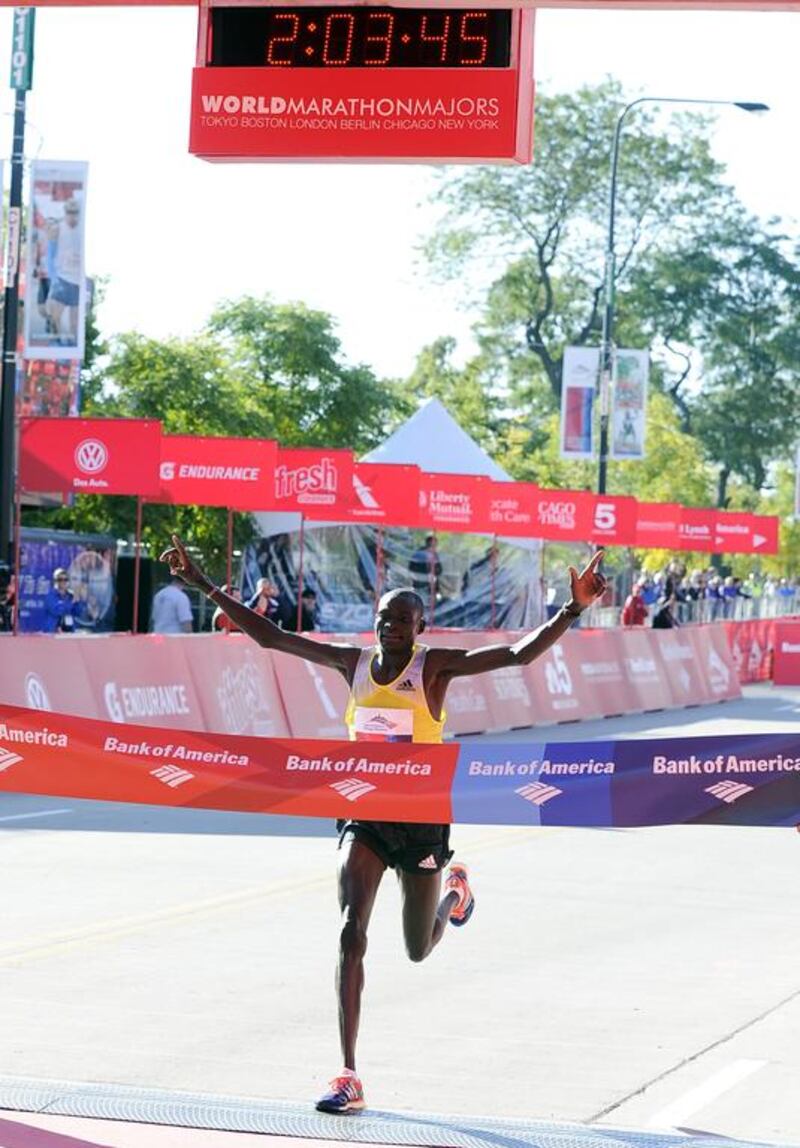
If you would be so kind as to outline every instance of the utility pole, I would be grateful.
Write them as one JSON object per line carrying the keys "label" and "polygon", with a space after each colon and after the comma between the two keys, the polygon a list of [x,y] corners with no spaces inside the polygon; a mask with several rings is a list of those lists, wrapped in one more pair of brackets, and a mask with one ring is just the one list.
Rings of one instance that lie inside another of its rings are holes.
{"label": "utility pole", "polygon": [[20,254],[22,227],[22,201],[26,95],[32,86],[35,15],[35,8],[15,8],[13,12],[13,28],[10,85],[15,91],[15,98],[8,221],[8,238],[5,275],[2,372],[0,378],[0,562],[11,563],[14,514],[15,465],[15,402],[16,392]]}

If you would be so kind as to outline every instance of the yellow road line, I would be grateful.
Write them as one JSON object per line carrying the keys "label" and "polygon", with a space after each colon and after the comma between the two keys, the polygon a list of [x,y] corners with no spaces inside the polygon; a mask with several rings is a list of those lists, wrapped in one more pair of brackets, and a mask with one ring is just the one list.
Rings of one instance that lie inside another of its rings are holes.
{"label": "yellow road line", "polygon": [[[160,925],[180,921],[201,919],[232,908],[265,899],[278,898],[311,891],[334,884],[334,874],[332,869],[327,873],[303,879],[269,883],[233,893],[181,904],[153,912],[99,923],[41,937],[30,943],[10,942],[0,945],[0,967],[14,967],[36,960],[71,952],[78,948],[132,935]],[[543,832],[540,826],[505,829],[477,839],[468,845],[469,855],[516,843],[523,838]]]}

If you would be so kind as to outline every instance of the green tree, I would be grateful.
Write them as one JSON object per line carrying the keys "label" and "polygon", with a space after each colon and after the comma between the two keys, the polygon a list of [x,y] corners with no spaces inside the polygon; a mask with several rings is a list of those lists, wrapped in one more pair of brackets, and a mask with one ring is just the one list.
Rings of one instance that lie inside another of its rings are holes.
{"label": "green tree", "polygon": [[352,447],[358,454],[381,442],[394,421],[394,410],[401,398],[392,384],[379,380],[367,365],[349,365],[344,359],[332,316],[297,303],[279,305],[266,298],[247,297],[222,304],[212,315],[207,330],[224,347],[238,375],[246,381],[250,407],[258,421],[259,433],[289,445],[318,445]]}
{"label": "green tree", "polygon": [[[478,284],[486,303],[481,329],[484,340],[509,361],[508,386],[528,403],[533,388],[548,390],[551,404],[560,397],[563,347],[597,342],[601,316],[610,150],[616,120],[626,100],[618,84],[610,80],[595,88],[585,87],[569,95],[540,96],[537,108],[536,158],[531,168],[475,168],[444,175],[438,194],[446,214],[425,248],[431,265],[440,275],[467,277]],[[639,315],[627,308],[624,287],[636,267],[656,253],[701,247],[704,227],[728,207],[732,194],[721,181],[722,169],[711,155],[703,119],[696,116],[675,117],[682,127],[678,133],[654,131],[652,114],[640,109],[627,123],[620,159],[617,205],[618,329],[620,345],[640,345]]]}

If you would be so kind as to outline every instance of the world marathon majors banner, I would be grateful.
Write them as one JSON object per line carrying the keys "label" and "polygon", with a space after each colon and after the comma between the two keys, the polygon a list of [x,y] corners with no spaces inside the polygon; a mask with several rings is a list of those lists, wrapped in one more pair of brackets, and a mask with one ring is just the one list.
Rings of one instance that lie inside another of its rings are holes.
{"label": "world marathon majors banner", "polygon": [[713,824],[794,827],[800,820],[800,736],[794,733],[645,740],[503,744],[438,745],[254,738],[119,724],[0,705],[0,791],[97,800],[316,817],[416,822],[599,827],[635,827],[670,824]]}

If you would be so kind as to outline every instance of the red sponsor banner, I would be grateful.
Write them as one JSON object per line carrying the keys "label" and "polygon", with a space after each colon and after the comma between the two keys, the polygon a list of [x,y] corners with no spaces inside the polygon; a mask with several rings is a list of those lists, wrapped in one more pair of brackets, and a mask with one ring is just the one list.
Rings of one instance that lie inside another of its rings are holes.
{"label": "red sponsor banner", "polygon": [[593,527],[595,497],[591,492],[581,491],[563,491],[536,489],[533,494],[534,510],[535,537],[564,541],[589,541]]}
{"label": "red sponsor banner", "polygon": [[274,474],[278,451],[276,443],[268,440],[215,437],[175,436],[161,436],[160,493],[157,501],[165,503],[204,506],[222,506],[245,510],[262,510],[272,505]]}
{"label": "red sponsor banner", "polygon": [[495,533],[501,536],[534,538],[538,537],[535,515],[535,495],[538,489],[535,484],[520,482],[493,482],[489,497],[489,522]]}
{"label": "red sponsor banner", "polygon": [[190,675],[204,718],[203,728],[227,733],[269,737],[289,737],[290,729],[277,684],[272,652],[261,648],[248,638],[238,634],[222,637],[218,634],[194,635],[187,661]]}
{"label": "red sponsor banner", "polygon": [[421,527],[457,532],[493,532],[490,520],[490,498],[495,484],[487,477],[422,472],[420,479],[420,514],[419,523]]}
{"label": "red sponsor banner", "polygon": [[599,700],[580,672],[575,649],[575,635],[565,635],[564,639],[556,643],[541,657],[524,668],[527,685],[534,699],[535,709],[535,724],[544,724],[575,721],[603,716]]}
{"label": "red sponsor banner", "polygon": [[156,420],[123,419],[27,418],[22,420],[20,438],[20,483],[25,491],[157,496],[160,488],[159,474],[161,426]]}
{"label": "red sponsor banner", "polygon": [[639,502],[637,506],[636,537],[635,546],[647,548],[672,550],[681,548],[680,526],[683,509],[679,504],[667,503]]}
{"label": "red sponsor banner", "polygon": [[419,509],[421,472],[417,466],[358,462],[355,466],[353,477],[353,500],[349,516],[356,521],[399,526],[416,526],[419,520]]}
{"label": "red sponsor banner", "polygon": [[684,626],[684,631],[694,645],[697,665],[709,700],[716,701],[737,698],[741,696],[740,684],[724,628],[718,624]]}
{"label": "red sponsor banner", "polygon": [[[517,67],[506,68],[329,68],[203,67],[194,69],[191,102],[190,152],[208,159],[255,158],[375,159],[458,158],[483,162],[500,159],[531,162],[530,99],[533,86],[532,73]],[[518,132],[519,117],[527,112],[527,132]]]}
{"label": "red sponsor banner", "polygon": [[[451,681],[445,701],[446,727],[447,733],[456,736],[482,732],[499,726],[493,724],[493,713],[490,702],[492,687],[489,674],[472,677],[457,677]],[[423,635],[423,643],[435,647],[470,649],[491,643],[495,640],[491,634],[472,632],[439,631]]]}
{"label": "red sponsor banner", "polygon": [[99,718],[105,715],[98,706],[98,698],[84,670],[80,647],[88,641],[90,657],[95,647],[94,641],[81,637],[55,637],[41,635],[4,638],[0,652],[4,653],[0,660],[0,697],[4,703],[46,711],[68,712],[76,715]]}
{"label": "red sponsor banner", "polygon": [[622,640],[622,658],[627,678],[626,699],[617,708],[617,712],[628,712],[632,710],[650,711],[669,708],[672,703],[672,696],[665,681],[658,652],[653,630],[642,627],[635,627],[619,633]]}
{"label": "red sponsor banner", "polygon": [[347,519],[352,497],[354,463],[352,451],[339,449],[326,450],[315,448],[279,448],[274,476],[274,493],[271,510],[300,512],[310,519],[337,517]]}
{"label": "red sponsor banner", "polygon": [[151,728],[130,723],[122,727],[107,722],[0,705],[0,790],[101,800],[333,818],[351,816],[357,799],[359,818],[427,823],[449,823],[452,819],[450,795],[458,747],[383,743],[374,747],[368,743],[302,741],[246,737]]}
{"label": "red sponsor banner", "polygon": [[[158,727],[187,730],[204,728],[205,718],[189,668],[193,638],[183,641],[179,638],[161,635],[144,635],[136,638],[122,635],[99,640],[78,642],[74,651],[82,660],[100,714],[117,723],[132,723]],[[218,640],[222,643],[226,639],[219,635]]]}
{"label": "red sponsor banner", "polygon": [[594,504],[590,540],[596,544],[608,546],[615,545],[627,546],[635,544],[637,516],[637,503],[633,497],[619,496],[597,495]]}
{"label": "red sponsor banner", "polygon": [[715,535],[717,511],[710,509],[702,509],[683,507],[681,513],[681,519],[679,535],[679,548],[684,550],[713,552],[715,548]]}
{"label": "red sponsor banner", "polygon": [[578,630],[570,633],[565,645],[565,653],[572,677],[578,681],[578,695],[588,699],[589,712],[585,716],[598,717],[618,713],[624,710],[639,708],[631,699],[624,657],[628,637],[619,631],[607,630]]}
{"label": "red sponsor banner", "polygon": [[706,678],[702,672],[695,645],[691,638],[690,627],[680,627],[664,630],[650,630],[651,644],[660,663],[663,678],[669,689],[668,703],[675,707],[691,706],[705,703],[713,700]]}
{"label": "red sponsor banner", "polygon": [[276,672],[276,677],[290,732],[293,737],[321,737],[342,738],[348,736],[344,720],[349,694],[347,685],[339,671],[272,650],[271,654]]}
{"label": "red sponsor banner", "polygon": [[772,676],[775,642],[776,619],[767,618],[723,623],[731,653],[732,662],[737,672],[740,684],[769,680]]}
{"label": "red sponsor banner", "polygon": [[789,621],[779,620],[775,624],[774,651],[774,666],[773,679],[776,685],[800,685],[800,621],[796,620]]}
{"label": "red sponsor banner", "polygon": [[715,521],[714,550],[723,553],[752,553],[753,520],[754,516],[746,512],[736,512],[717,510]]}
{"label": "red sponsor banner", "polygon": [[778,516],[751,515],[752,523],[752,552],[759,553],[777,554],[779,549],[779,534],[780,520]]}
{"label": "red sponsor banner", "polygon": [[305,514],[310,521],[350,521],[392,526],[417,526],[419,519],[420,471],[416,465],[368,463],[360,462],[353,466],[352,488],[346,498],[330,506],[315,506]]}

